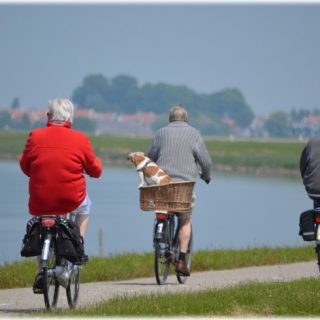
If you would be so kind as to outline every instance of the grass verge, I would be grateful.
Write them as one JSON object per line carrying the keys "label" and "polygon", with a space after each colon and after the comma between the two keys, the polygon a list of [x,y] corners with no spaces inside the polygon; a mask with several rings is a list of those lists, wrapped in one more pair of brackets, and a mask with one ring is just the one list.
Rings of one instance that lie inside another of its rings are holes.
{"label": "grass verge", "polygon": [[[227,249],[229,250],[198,251],[193,253],[193,261],[192,272],[201,271],[232,269],[249,266],[269,265],[278,264],[290,263],[302,261],[310,261],[316,259],[313,246],[303,246],[299,247],[254,248],[239,250]],[[91,257],[89,263],[83,267],[81,278],[82,282],[112,281],[154,276],[154,261],[153,252],[141,254],[125,254],[112,256],[103,258]],[[0,266],[0,289],[8,288],[27,287],[31,287],[33,283],[36,272],[36,265],[35,258],[28,258],[23,261],[6,264]]]}
{"label": "grass verge", "polygon": [[116,298],[108,302],[99,304],[90,308],[81,308],[72,312],[67,310],[55,312],[51,315],[74,316],[148,316],[159,316],[163,317],[174,316],[235,316],[239,317],[250,316],[261,316],[265,317],[276,316],[320,316],[320,304],[318,303],[320,296],[319,288],[320,284],[320,279],[304,279],[290,282],[252,283],[227,288],[220,290],[212,290],[193,293],[165,294],[136,296],[131,298],[127,297]]}

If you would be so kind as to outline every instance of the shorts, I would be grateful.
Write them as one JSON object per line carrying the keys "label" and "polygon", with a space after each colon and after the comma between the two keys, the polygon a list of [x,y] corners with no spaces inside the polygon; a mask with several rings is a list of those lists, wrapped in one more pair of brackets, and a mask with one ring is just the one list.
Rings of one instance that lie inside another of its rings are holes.
{"label": "shorts", "polygon": [[80,214],[84,215],[88,215],[90,214],[91,204],[92,204],[91,200],[87,194],[85,198],[81,204],[80,203],[79,207],[72,211],[72,214],[75,215]]}
{"label": "shorts", "polygon": [[192,215],[192,210],[195,206],[196,200],[196,196],[194,192],[192,195],[191,206],[191,210],[190,212],[182,213],[178,213],[179,220],[181,221],[190,220]]}

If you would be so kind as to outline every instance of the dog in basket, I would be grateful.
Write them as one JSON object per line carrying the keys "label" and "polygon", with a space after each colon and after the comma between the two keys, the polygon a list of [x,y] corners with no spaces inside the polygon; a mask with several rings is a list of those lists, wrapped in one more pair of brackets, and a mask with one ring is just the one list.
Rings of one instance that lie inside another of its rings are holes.
{"label": "dog in basket", "polygon": [[172,181],[171,177],[164,172],[157,164],[150,159],[142,152],[133,152],[128,155],[128,160],[130,160],[135,167],[139,175],[141,182],[138,188],[148,185],[162,185],[171,183]]}

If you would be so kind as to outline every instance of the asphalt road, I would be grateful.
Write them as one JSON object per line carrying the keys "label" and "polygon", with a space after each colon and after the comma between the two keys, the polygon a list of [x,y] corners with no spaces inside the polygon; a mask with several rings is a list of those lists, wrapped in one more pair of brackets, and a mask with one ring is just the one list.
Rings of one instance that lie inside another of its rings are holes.
{"label": "asphalt road", "polygon": [[[179,285],[175,276],[169,276],[168,280],[166,285],[158,286],[154,278],[143,278],[123,281],[103,282],[87,283],[81,284],[79,306],[86,306],[111,299],[117,296],[130,296],[140,294],[178,292],[198,291],[208,289],[218,289],[230,286],[253,281],[264,282],[287,281],[303,278],[318,277],[319,273],[318,267],[315,261],[282,265],[253,267],[230,270],[213,271],[192,273],[185,285]],[[20,288],[18,289],[8,289],[0,290],[0,317],[25,316],[35,311],[44,310],[44,306],[43,295],[34,295],[31,288]],[[68,308],[65,290],[60,287],[60,292],[58,308]]]}

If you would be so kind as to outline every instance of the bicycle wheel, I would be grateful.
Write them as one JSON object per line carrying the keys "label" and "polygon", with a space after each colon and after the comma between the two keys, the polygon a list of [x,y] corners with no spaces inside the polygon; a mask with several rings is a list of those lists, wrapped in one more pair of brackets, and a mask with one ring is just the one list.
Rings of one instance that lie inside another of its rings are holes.
{"label": "bicycle wheel", "polygon": [[76,265],[73,265],[72,270],[70,276],[68,285],[66,289],[66,293],[68,302],[70,308],[76,308],[78,301],[80,285],[80,267]]}
{"label": "bicycle wheel", "polygon": [[55,248],[53,242],[51,242],[49,252],[47,263],[47,265],[42,269],[43,271],[44,283],[44,297],[45,305],[47,309],[52,309],[56,307],[58,301],[59,291],[59,283],[55,276],[54,275],[54,270],[56,266],[57,262],[57,257]]}
{"label": "bicycle wheel", "polygon": [[156,280],[158,285],[161,285],[165,283],[167,279],[169,271],[170,263],[167,258],[168,247],[167,243],[156,240],[155,243],[155,274]]}
{"label": "bicycle wheel", "polygon": [[[192,255],[193,237],[193,233],[191,228],[191,233],[189,242],[188,246],[188,250],[186,254],[186,263],[189,270],[191,269],[192,259]],[[184,284],[186,281],[188,277],[186,276],[178,275],[177,273],[177,279],[180,284]],[[176,247],[177,245],[177,250],[175,251],[179,253],[179,246],[177,241]]]}

